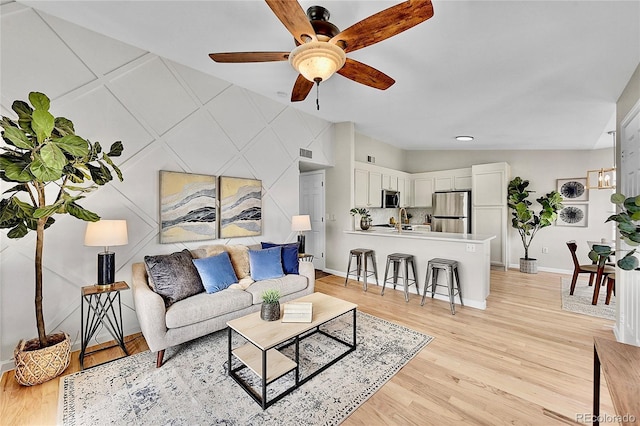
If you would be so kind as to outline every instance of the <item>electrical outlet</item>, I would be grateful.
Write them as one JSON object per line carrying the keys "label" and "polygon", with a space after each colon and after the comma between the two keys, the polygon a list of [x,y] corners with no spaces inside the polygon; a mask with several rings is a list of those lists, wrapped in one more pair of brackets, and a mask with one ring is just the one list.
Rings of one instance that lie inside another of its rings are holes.
{"label": "electrical outlet", "polygon": [[466,251],[469,252],[475,252],[476,250],[475,244],[466,244]]}
{"label": "electrical outlet", "polygon": [[542,253],[544,254],[548,254],[549,252],[549,248],[547,247],[543,247],[542,249]]}

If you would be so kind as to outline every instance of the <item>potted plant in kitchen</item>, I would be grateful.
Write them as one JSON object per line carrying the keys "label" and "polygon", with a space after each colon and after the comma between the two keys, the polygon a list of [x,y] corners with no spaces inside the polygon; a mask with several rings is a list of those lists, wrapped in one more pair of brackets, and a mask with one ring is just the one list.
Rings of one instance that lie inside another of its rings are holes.
{"label": "potted plant in kitchen", "polygon": [[261,319],[267,321],[277,321],[280,317],[280,307],[279,300],[281,296],[279,290],[275,289],[267,289],[261,295],[263,302],[261,306]]}
{"label": "potted plant in kitchen", "polygon": [[[609,217],[605,222],[615,221],[622,240],[628,245],[633,247],[640,246],[640,195],[628,198],[622,194],[617,193],[611,195],[611,202],[615,204],[619,207],[619,212]],[[615,263],[623,270],[636,270],[640,263],[634,255],[637,249],[631,249]],[[595,263],[608,258],[614,254],[610,246],[604,245],[594,245],[592,250],[590,251],[589,256]]]}
{"label": "potted plant in kitchen", "polygon": [[529,248],[532,241],[539,230],[550,225],[556,220],[558,211],[563,208],[562,202],[563,200],[562,196],[555,190],[548,193],[545,196],[535,199],[542,207],[537,215],[531,208],[532,202],[527,199],[532,191],[528,191],[529,181],[521,179],[520,177],[516,177],[508,184],[508,206],[512,211],[512,227],[518,231],[524,248],[524,258],[520,258],[520,271],[527,273],[537,273],[537,259],[529,258]]}
{"label": "potted plant in kitchen", "polygon": [[360,215],[360,228],[363,230],[368,230],[371,225],[371,221],[372,221],[369,210],[365,208],[352,208],[349,213],[353,216],[357,215],[356,214]]}
{"label": "potted plant in kitchen", "polygon": [[29,95],[29,103],[19,100],[13,101],[12,108],[19,118],[15,120],[3,116],[1,122],[4,145],[0,146],[0,178],[14,185],[3,193],[8,195],[0,201],[0,228],[9,229],[7,237],[17,239],[24,237],[31,231],[36,231],[35,264],[35,308],[38,337],[18,344],[14,353],[16,366],[15,375],[18,382],[24,385],[35,385],[51,379],[62,373],[69,363],[70,355],[70,338],[65,332],[46,335],[43,308],[43,261],[44,231],[54,223],[53,215],[66,213],[85,221],[96,221],[100,219],[98,215],[81,207],[77,202],[87,193],[94,190],[112,180],[111,168],[122,182],[122,174],[111,158],[119,156],[123,149],[122,142],[112,143],[109,153],[104,153],[99,142],[93,143],[75,134],[73,123],[64,117],[55,117],[49,112],[50,100],[46,95],[32,91]]}

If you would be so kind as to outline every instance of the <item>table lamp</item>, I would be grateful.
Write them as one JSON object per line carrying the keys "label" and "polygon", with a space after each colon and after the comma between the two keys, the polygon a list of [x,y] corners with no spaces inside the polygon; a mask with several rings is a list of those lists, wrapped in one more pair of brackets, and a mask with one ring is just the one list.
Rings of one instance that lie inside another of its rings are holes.
{"label": "table lamp", "polygon": [[88,222],[86,228],[84,246],[103,246],[105,251],[98,254],[98,277],[97,286],[109,286],[115,282],[115,253],[109,251],[109,246],[115,246],[126,245],[128,242],[127,227],[126,220],[100,220],[96,222]]}
{"label": "table lamp", "polygon": [[297,242],[299,243],[298,250],[299,253],[305,253],[305,236],[302,232],[311,230],[310,215],[297,215],[292,217],[292,225],[291,230],[298,232]]}

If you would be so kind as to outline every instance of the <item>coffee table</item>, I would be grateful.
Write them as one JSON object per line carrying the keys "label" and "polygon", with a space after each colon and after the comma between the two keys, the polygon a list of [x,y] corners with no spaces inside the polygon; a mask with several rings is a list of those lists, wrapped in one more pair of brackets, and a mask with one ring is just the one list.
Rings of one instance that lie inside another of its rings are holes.
{"label": "coffee table", "polygon": [[[271,322],[262,320],[259,311],[228,322],[228,373],[264,410],[356,349],[356,304],[317,292],[291,301],[295,302],[311,302],[313,309],[312,321],[308,323],[284,323],[280,320]],[[347,350],[305,377],[300,377],[300,341],[316,333],[320,333],[346,346]],[[352,341],[348,342],[321,329],[320,326],[348,313],[352,313]],[[295,371],[295,382],[291,386],[267,401],[267,385],[291,371]],[[261,392],[256,392],[237,372],[246,368],[250,369],[260,378]],[[237,348],[232,348],[232,338],[234,332],[246,339],[247,343]],[[295,344],[295,360],[286,356],[278,350]],[[233,368],[233,357],[237,358],[239,365]]]}

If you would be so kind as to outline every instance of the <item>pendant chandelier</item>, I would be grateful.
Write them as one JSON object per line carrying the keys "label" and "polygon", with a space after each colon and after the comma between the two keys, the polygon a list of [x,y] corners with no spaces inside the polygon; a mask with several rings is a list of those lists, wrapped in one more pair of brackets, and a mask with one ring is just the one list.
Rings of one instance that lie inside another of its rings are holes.
{"label": "pendant chandelier", "polygon": [[616,131],[609,131],[608,134],[612,135],[613,141],[613,167],[609,168],[603,168],[587,171],[587,189],[615,189],[616,185]]}

